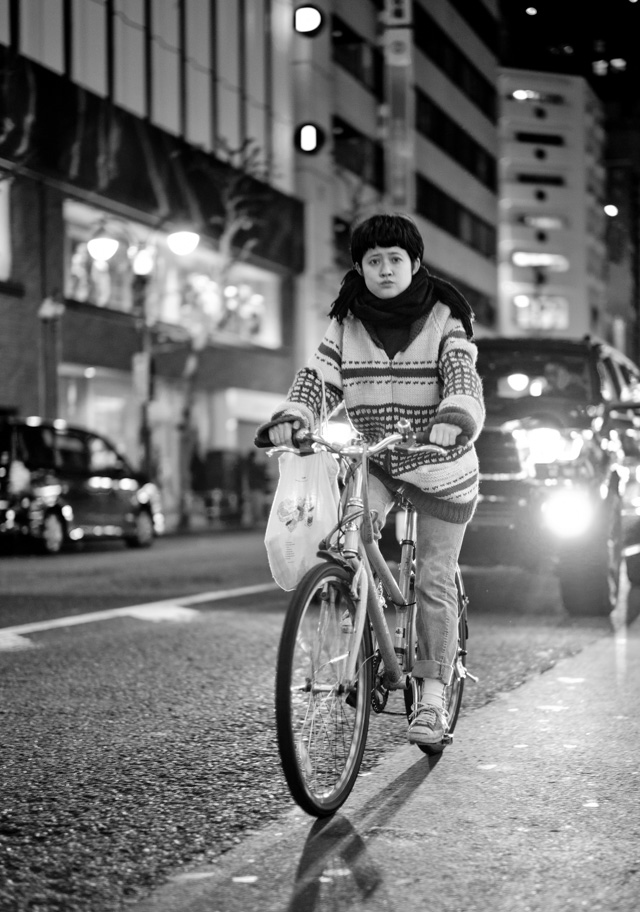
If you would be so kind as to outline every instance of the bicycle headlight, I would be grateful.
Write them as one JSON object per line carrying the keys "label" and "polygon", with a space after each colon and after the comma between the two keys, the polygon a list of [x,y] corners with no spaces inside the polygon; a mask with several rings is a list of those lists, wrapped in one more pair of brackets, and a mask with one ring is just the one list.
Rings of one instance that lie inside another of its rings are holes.
{"label": "bicycle headlight", "polygon": [[548,496],[541,507],[544,523],[551,533],[561,538],[571,538],[580,536],[593,526],[596,516],[595,506],[592,498],[587,491],[573,488],[555,491]]}

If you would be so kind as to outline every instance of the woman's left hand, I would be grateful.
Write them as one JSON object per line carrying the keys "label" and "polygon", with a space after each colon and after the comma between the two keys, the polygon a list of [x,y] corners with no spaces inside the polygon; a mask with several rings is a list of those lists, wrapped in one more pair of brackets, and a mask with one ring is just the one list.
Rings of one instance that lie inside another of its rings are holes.
{"label": "woman's left hand", "polygon": [[436,423],[430,428],[429,442],[444,447],[450,447],[455,445],[457,438],[461,433],[461,428],[455,425],[446,423]]}

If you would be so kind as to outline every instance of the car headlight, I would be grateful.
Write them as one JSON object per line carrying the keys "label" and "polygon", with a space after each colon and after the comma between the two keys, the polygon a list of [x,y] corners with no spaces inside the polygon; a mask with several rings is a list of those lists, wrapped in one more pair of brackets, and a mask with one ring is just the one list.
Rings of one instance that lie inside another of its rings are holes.
{"label": "car headlight", "polygon": [[587,491],[575,489],[569,489],[553,492],[547,497],[541,507],[544,522],[549,531],[561,538],[567,538],[578,537],[593,527],[596,517],[596,509],[592,498]]}
{"label": "car headlight", "polygon": [[556,428],[546,427],[540,427],[527,430],[519,430],[514,432],[527,447],[532,461],[537,464],[549,464],[557,462],[572,462],[578,458],[585,442],[583,435],[574,431],[561,431]]}

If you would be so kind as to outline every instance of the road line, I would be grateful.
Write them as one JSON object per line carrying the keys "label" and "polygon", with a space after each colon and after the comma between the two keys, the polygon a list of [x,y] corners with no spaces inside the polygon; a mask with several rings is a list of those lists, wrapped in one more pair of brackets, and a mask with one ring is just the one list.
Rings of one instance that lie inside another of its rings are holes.
{"label": "road line", "polygon": [[219,590],[152,602],[59,618],[48,619],[15,626],[0,628],[0,636],[9,638],[50,629],[73,626],[125,616],[155,620],[185,619],[193,614],[187,615],[187,606],[202,603],[236,598],[268,591],[275,591],[278,587],[274,582],[224,590]]}

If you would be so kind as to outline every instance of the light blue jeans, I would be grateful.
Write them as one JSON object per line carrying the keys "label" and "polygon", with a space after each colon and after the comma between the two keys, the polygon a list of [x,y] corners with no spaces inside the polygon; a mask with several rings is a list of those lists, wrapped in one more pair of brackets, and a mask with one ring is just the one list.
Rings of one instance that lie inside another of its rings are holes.
{"label": "light blue jeans", "polygon": [[[417,651],[417,660],[412,673],[414,678],[428,678],[442,681],[446,685],[450,683],[457,652],[457,620],[458,608],[455,572],[466,528],[466,523],[457,524],[442,520],[425,513],[417,512],[416,570],[416,597],[417,607],[416,628],[418,644]],[[382,528],[396,496],[385,487],[379,479],[369,476],[369,508],[377,514],[376,526]]]}

